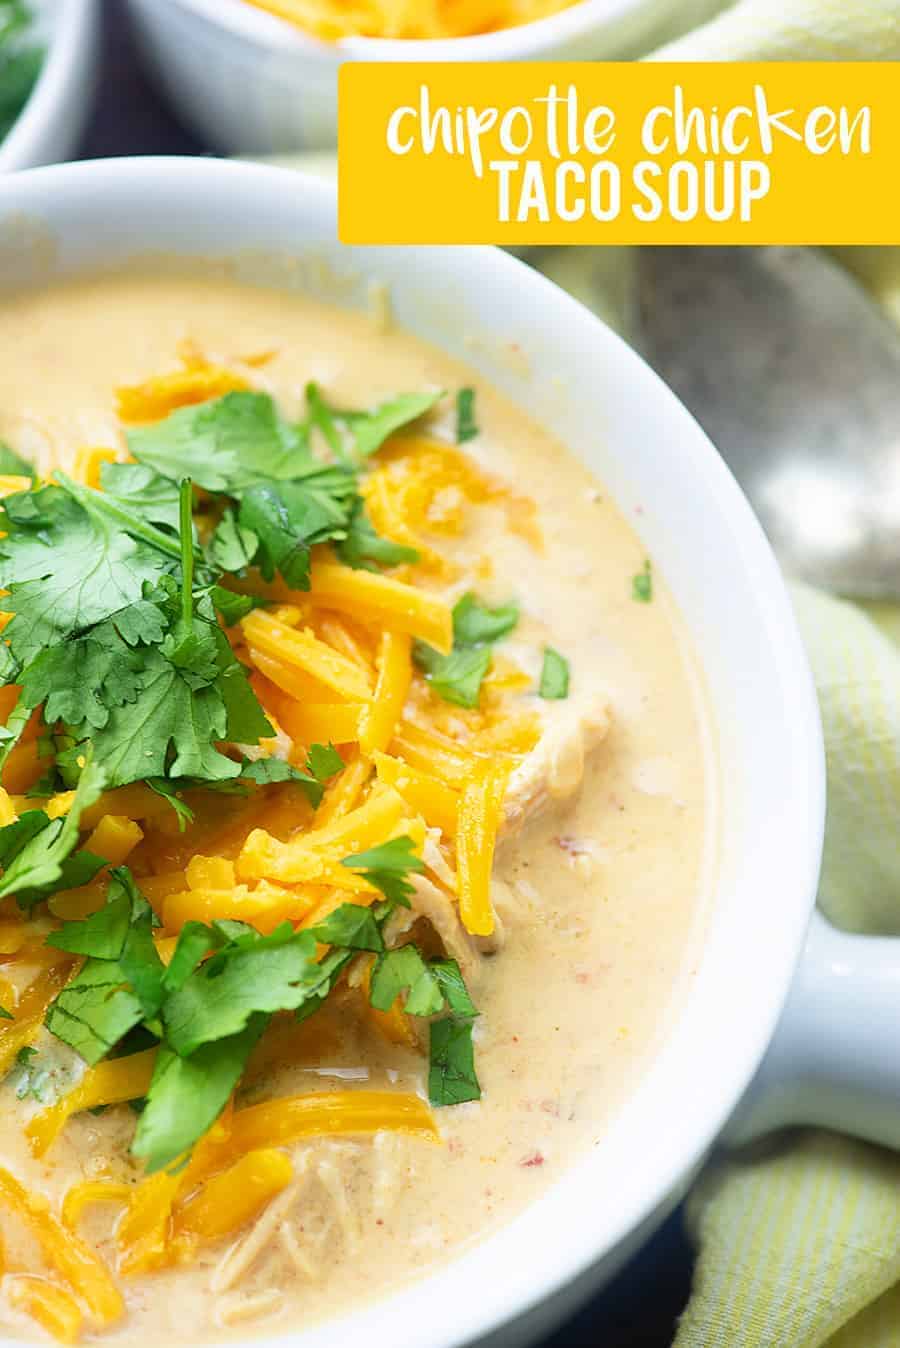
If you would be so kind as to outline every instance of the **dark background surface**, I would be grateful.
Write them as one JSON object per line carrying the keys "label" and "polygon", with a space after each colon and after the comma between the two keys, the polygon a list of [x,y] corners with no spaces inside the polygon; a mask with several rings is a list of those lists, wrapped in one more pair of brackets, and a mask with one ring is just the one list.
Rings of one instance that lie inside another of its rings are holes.
{"label": "dark background surface", "polygon": [[[670,1348],[678,1315],[684,1307],[689,1291],[692,1258],[679,1210],[628,1267],[599,1297],[542,1344],[541,1348],[661,1348]],[[104,58],[95,109],[78,157],[87,158],[143,154],[209,154],[209,148],[196,140],[165,107],[138,64],[121,0],[105,0]],[[602,1195],[586,1195],[586,1201],[603,1202]]]}

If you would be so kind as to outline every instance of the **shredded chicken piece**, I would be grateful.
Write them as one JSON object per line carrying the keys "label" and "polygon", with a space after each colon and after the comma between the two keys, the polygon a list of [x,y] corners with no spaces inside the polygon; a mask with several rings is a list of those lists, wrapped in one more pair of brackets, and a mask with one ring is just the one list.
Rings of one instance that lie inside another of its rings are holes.
{"label": "shredded chicken piece", "polygon": [[223,1328],[272,1314],[283,1307],[286,1295],[277,1289],[269,1288],[250,1296],[239,1293],[231,1293],[221,1298],[216,1305],[214,1316],[216,1323]]}
{"label": "shredded chicken piece", "polygon": [[436,828],[430,828],[426,832],[422,855],[423,859],[428,870],[436,877],[438,881],[453,893],[457,891],[457,877],[455,872],[449,864],[440,846],[441,830]]}
{"label": "shredded chicken piece", "polygon": [[552,802],[568,799],[578,791],[582,784],[586,754],[600,744],[608,733],[610,722],[609,706],[605,699],[595,698],[588,704],[576,701],[559,705],[536,746],[510,777],[504,804],[505,820],[501,830],[501,839],[516,834],[526,822],[533,818]]}
{"label": "shredded chicken piece", "polygon": [[375,1134],[372,1145],[374,1164],[374,1174],[371,1188],[373,1212],[376,1217],[383,1219],[397,1200],[398,1188],[400,1155],[403,1144],[397,1134],[385,1131]]}
{"label": "shredded chicken piece", "polygon": [[295,1181],[272,1201],[247,1234],[230,1247],[214,1268],[210,1281],[210,1288],[213,1293],[218,1294],[228,1291],[240,1280],[277,1234],[278,1227],[296,1200],[309,1167],[310,1153],[305,1150],[295,1158]]}
{"label": "shredded chicken piece", "polygon": [[335,1159],[326,1158],[319,1161],[316,1169],[318,1178],[330,1197],[344,1240],[345,1250],[352,1256],[358,1249],[361,1236],[358,1217],[348,1199],[348,1183]]}
{"label": "shredded chicken piece", "polygon": [[311,1258],[309,1253],[300,1242],[294,1223],[288,1219],[283,1222],[279,1230],[279,1238],[281,1245],[297,1272],[311,1280],[316,1280],[320,1275],[320,1265]]}
{"label": "shredded chicken piece", "polygon": [[480,970],[480,953],[473,939],[462,925],[456,905],[448,895],[424,876],[417,875],[410,877],[414,892],[410,898],[413,918],[422,917],[428,921],[441,941],[448,956],[456,960],[464,978],[470,985],[476,981]]}

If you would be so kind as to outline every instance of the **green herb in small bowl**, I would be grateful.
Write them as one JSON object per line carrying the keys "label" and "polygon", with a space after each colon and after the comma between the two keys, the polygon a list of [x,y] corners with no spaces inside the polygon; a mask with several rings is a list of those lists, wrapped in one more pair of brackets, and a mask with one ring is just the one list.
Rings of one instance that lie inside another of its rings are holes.
{"label": "green herb in small bowl", "polygon": [[28,100],[40,73],[44,58],[44,50],[33,38],[33,12],[25,0],[0,0],[0,141],[8,134]]}

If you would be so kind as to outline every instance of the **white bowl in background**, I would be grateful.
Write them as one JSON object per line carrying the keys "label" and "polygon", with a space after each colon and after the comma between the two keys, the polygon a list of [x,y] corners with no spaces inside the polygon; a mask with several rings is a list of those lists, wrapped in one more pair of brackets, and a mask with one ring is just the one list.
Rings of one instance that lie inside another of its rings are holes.
{"label": "white bowl in background", "polygon": [[564,11],[527,25],[479,36],[446,40],[410,41],[352,38],[333,44],[321,42],[292,25],[239,0],[127,0],[146,59],[182,119],[213,147],[225,153],[259,155],[335,147],[337,136],[337,69],[343,60],[392,61],[483,61],[620,59],[631,56],[721,10],[726,0],[585,0]]}
{"label": "white bowl in background", "polygon": [[[246,1341],[276,1348],[341,1348],[351,1341],[377,1348],[422,1348],[451,1348],[489,1338],[492,1347],[526,1343],[608,1278],[637,1243],[672,1207],[749,1084],[773,1034],[799,957],[815,896],[824,815],[824,771],[820,729],[811,678],[780,572],[745,498],[709,441],[681,404],[630,348],[577,302],[516,259],[489,248],[350,248],[336,242],[336,195],[330,186],[287,170],[210,160],[138,159],[58,166],[0,180],[0,287],[40,284],[142,256],[231,258],[249,280],[258,265],[269,280],[280,258],[286,285],[340,305],[366,306],[374,280],[388,287],[397,323],[476,369],[587,463],[637,527],[648,552],[665,575],[705,673],[721,760],[721,857],[707,941],[682,1006],[629,1101],[592,1149],[522,1215],[417,1283],[329,1323]],[[888,1013],[873,1022],[871,998],[855,1030],[860,1043],[872,1022],[886,1026],[881,1054],[894,1094],[888,1127],[900,1118],[895,1042]],[[823,1048],[814,1017],[811,1023],[821,1081]],[[512,365],[506,357],[510,342],[519,343],[523,358]],[[861,1060],[846,1034],[842,1046],[848,1061]],[[30,249],[35,233],[55,246]],[[766,1123],[783,1121],[770,1108]]]}
{"label": "white bowl in background", "polygon": [[0,143],[0,173],[64,161],[71,155],[84,129],[93,96],[99,48],[99,0],[39,0],[34,6],[37,14],[37,31],[46,48],[44,64],[29,100],[8,134]]}

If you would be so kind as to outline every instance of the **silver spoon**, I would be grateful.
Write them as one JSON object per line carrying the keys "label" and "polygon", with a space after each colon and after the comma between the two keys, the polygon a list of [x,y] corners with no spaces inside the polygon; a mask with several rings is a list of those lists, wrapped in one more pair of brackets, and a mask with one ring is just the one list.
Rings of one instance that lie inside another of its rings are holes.
{"label": "silver spoon", "polygon": [[817,250],[791,247],[745,248],[639,248],[637,345],[706,429],[750,499],[787,572],[846,595],[864,598],[900,598],[900,335],[848,273]]}

